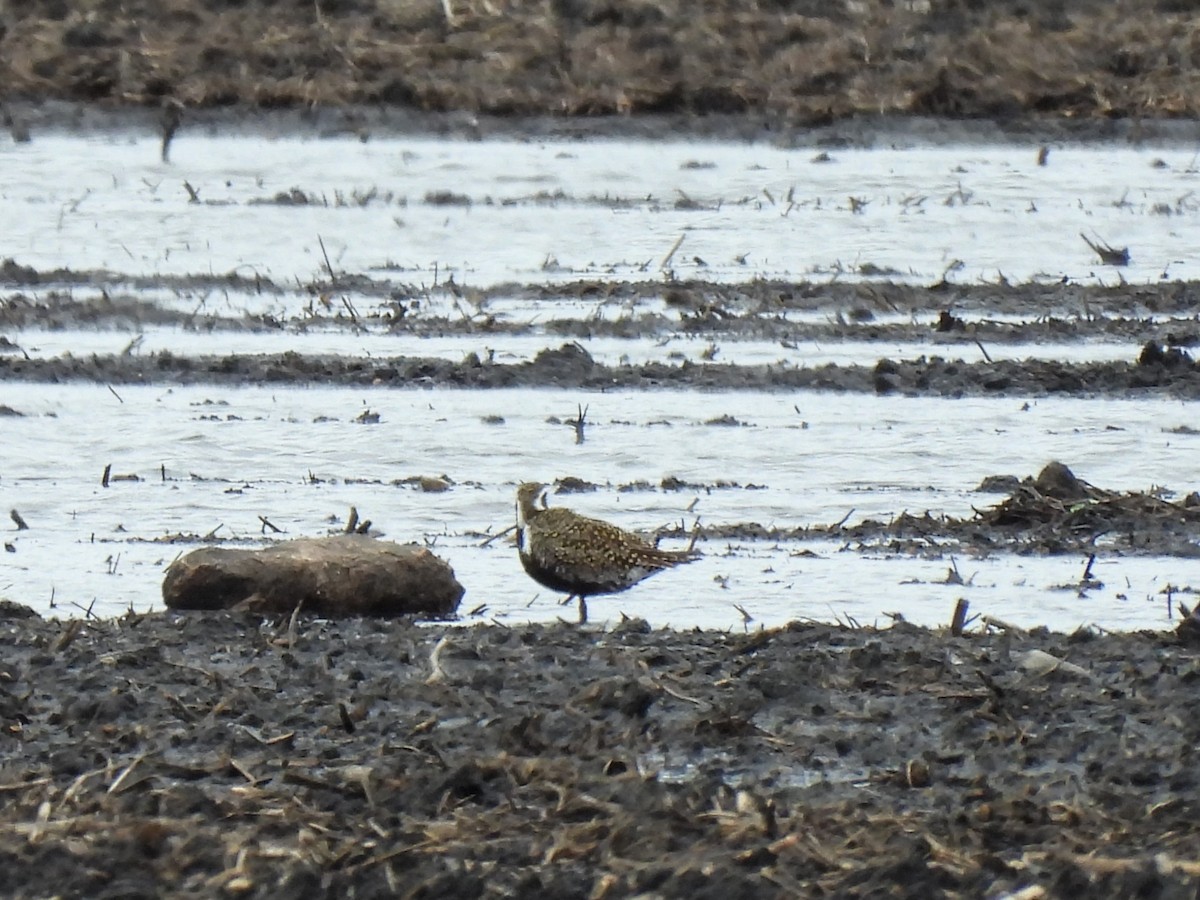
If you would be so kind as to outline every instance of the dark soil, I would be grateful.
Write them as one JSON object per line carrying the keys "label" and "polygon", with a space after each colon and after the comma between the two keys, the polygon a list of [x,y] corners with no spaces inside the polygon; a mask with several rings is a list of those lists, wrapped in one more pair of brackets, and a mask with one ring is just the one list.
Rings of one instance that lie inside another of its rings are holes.
{"label": "dark soil", "polygon": [[1194,857],[1199,790],[1193,753],[1200,739],[1195,651],[1173,636],[978,632],[959,637],[900,624],[883,631],[805,624],[753,634],[655,633],[636,620],[603,635],[569,626],[459,629],[375,620],[271,622],[228,614],[131,616],[111,621],[45,621],[8,608],[1,626],[0,862],[10,897],[288,896],[667,897],[997,897],[1026,888],[1029,897],[1194,897],[1200,872]]}
{"label": "dark soil", "polygon": [[319,384],[391,387],[435,385],[468,388],[547,386],[601,389],[655,388],[863,391],[910,396],[1165,396],[1192,399],[1200,397],[1200,370],[1186,352],[1170,355],[1151,344],[1150,354],[1164,356],[1169,362],[1092,363],[1084,364],[1032,360],[967,363],[936,358],[900,362],[882,360],[874,366],[826,365],[815,368],[682,363],[608,366],[594,362],[583,348],[575,344],[541,352],[532,362],[513,364],[485,364],[476,358],[461,362],[425,358],[357,359],[342,357],[307,357],[297,353],[211,357],[178,357],[166,352],[143,358],[120,356],[28,360],[11,354],[0,358],[0,378],[56,382],[82,380],[121,384],[178,383],[246,384]]}
{"label": "dark soil", "polygon": [[109,109],[170,106],[199,110],[236,106],[313,111],[358,107],[340,127],[365,133],[390,118],[411,127],[410,114],[464,112],[503,119],[515,116],[555,117],[586,130],[589,118],[622,115],[634,124],[649,116],[724,118],[741,132],[764,134],[882,115],[991,120],[1019,128],[1032,120],[1058,130],[1120,133],[1111,123],[1194,117],[1200,112],[1200,73],[1192,64],[1195,10],[1183,0],[1068,0],[1031,4],[1023,0],[829,3],[822,0],[743,0],[696,5],[685,0],[557,0],[543,4],[504,0],[363,0],[204,2],[193,0],[29,0],[8,5],[0,22],[0,83],[15,118],[38,121],[41,101],[71,101]]}
{"label": "dark soil", "polygon": [[440,359],[406,358],[360,360],[341,357],[306,357],[296,353],[208,358],[175,357],[166,352],[144,359],[111,356],[80,359],[25,360],[12,356],[0,359],[0,378],[42,381],[90,380],[112,383],[321,384],[400,387],[441,385],[468,388],[547,386],[588,388],[667,388],[868,391],[916,396],[1036,396],[1159,395],[1193,399],[1200,396],[1200,371],[1188,355],[1180,354],[1172,364],[1114,363],[1071,364],[1054,361],[1005,361],[969,364],[937,358],[896,363],[884,359],[872,367],[829,364],[813,369],[784,366],[750,366],[707,364],[677,366],[657,363],[611,367],[596,363],[576,344],[557,351],[543,351],[531,363],[485,365],[475,359],[460,363]]}

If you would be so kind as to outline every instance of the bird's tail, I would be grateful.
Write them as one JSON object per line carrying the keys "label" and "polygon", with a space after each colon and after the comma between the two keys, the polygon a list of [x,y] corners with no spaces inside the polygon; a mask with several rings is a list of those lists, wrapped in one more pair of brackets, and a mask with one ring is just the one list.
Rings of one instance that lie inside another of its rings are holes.
{"label": "bird's tail", "polygon": [[699,559],[703,555],[694,549],[676,550],[668,550],[655,547],[646,553],[647,561],[659,568],[667,568]]}

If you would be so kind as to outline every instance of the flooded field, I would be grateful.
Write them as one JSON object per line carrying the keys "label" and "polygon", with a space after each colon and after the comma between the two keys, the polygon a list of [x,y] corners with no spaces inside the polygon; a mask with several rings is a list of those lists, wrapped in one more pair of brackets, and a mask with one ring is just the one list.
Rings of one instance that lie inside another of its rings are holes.
{"label": "flooded field", "polygon": [[[5,499],[31,526],[10,536],[3,591],[45,609],[52,599],[67,614],[87,607],[106,615],[155,607],[163,566],[206,536],[243,543],[340,531],[352,506],[392,539],[425,541],[450,561],[468,591],[462,608],[488,620],[552,620],[562,612],[550,595],[524,576],[509,538],[484,542],[511,524],[516,482],[570,476],[601,485],[600,491],[554,497],[553,501],[636,528],[749,523],[786,528],[928,512],[962,517],[1003,497],[975,490],[988,474],[1026,475],[1051,459],[1070,459],[1078,475],[1113,490],[1189,486],[1198,436],[1172,429],[1190,421],[1190,405],[1178,402],[883,399],[868,395],[651,392],[586,393],[546,389],[477,391],[290,388],[44,386],[9,384],[5,400],[26,415],[6,420]],[[1171,610],[1164,589],[1200,585],[1200,560],[1116,555],[1097,564],[1104,586],[1081,597],[1075,589],[1085,558],[991,555],[964,559],[932,547],[919,558],[840,542],[706,541],[704,561],[594,606],[594,617],[638,614],[656,624],[743,628],[742,607],[760,624],[777,625],[796,618],[878,620],[891,611],[930,625],[946,621],[957,597],[965,596],[981,611],[1027,625],[1049,623],[1065,629],[1092,622],[1110,628],[1167,626]],[[579,446],[569,424],[580,402],[588,404],[586,440]],[[953,562],[969,584],[946,583]],[[100,486],[107,465],[115,476],[137,476]],[[663,479],[678,479],[684,487],[663,491]],[[435,479],[436,492],[423,491],[421,479]]]}
{"label": "flooded field", "polygon": [[[1186,280],[1196,277],[1196,150],[1182,146],[1054,146],[1039,166],[1038,146],[903,146],[817,151],[722,143],[265,139],[184,136],[164,164],[151,136],[108,134],[87,139],[62,135],[0,148],[0,194],[13,212],[3,275],[7,348],[5,447],[0,493],[31,527],[10,532],[0,591],[45,612],[153,610],[164,565],[205,539],[246,543],[339,531],[352,506],[390,538],[426,542],[450,561],[467,590],[462,609],[469,620],[550,621],[565,612],[523,573],[507,536],[516,483],[580,478],[598,490],[553,496],[553,502],[647,531],[704,525],[747,537],[702,541],[703,561],[593,606],[594,619],[640,614],[656,625],[749,629],[801,618],[882,623],[891,612],[928,625],[946,622],[959,596],[979,612],[1026,625],[1169,628],[1173,596],[1200,585],[1200,561],[1181,555],[1104,553],[1094,566],[1102,586],[1077,590],[1086,555],[1017,555],[928,546],[919,554],[846,540],[753,540],[755,528],[795,529],[927,513],[963,518],[1004,498],[976,490],[988,475],[1030,476],[1054,459],[1107,490],[1194,490],[1195,403],[1169,393],[1109,394],[1084,382],[1074,396],[929,397],[771,388],[770,373],[940,358],[965,365],[1030,360],[1073,366],[1133,363],[1147,339],[1185,345],[1199,331]],[[640,389],[524,382],[518,387],[467,391],[426,376],[398,386],[322,384],[318,364],[297,382],[271,373],[232,385],[203,374],[215,361],[291,355],[385,367],[398,356],[516,367],[573,341],[599,366],[765,368],[764,390]],[[1129,266],[1104,266],[1082,237],[1129,250]],[[586,406],[586,441],[568,423]],[[104,363],[89,381],[63,371]]]}
{"label": "flooded field", "polygon": [[[674,275],[708,280],[874,278],[930,283],[944,276],[961,281],[1055,279],[1117,283],[1117,273],[1103,270],[1079,235],[1130,249],[1129,281],[1197,278],[1200,266],[1188,251],[1187,233],[1200,205],[1195,147],[1068,146],[1051,148],[1039,166],[1039,146],[915,146],[829,149],[775,148],[770,145],[599,140],[590,142],[385,140],[181,137],[171,146],[171,163],[161,162],[156,138],[109,134],[88,139],[49,136],[0,148],[0,195],[16,215],[5,251],[21,263],[42,270],[63,266],[153,276],[235,273],[291,285],[325,275],[325,250],[335,271],[427,285],[452,277],[462,287],[542,283],[588,278],[638,280]],[[280,299],[266,308],[215,293],[204,298],[210,310],[279,314],[290,310]]]}
{"label": "flooded field", "polygon": [[[952,3],[872,1],[709,4],[477,0],[27,3],[4,9],[0,151],[0,509],[11,509],[0,545],[0,863],[7,897],[647,897],[1196,898],[1198,616],[1179,619],[1200,588],[1200,492],[1196,492],[1200,94],[1193,10],[1175,0]],[[162,571],[176,556],[208,543],[236,548],[342,531],[353,513],[387,538],[423,543],[452,564],[467,592],[453,622],[161,610]],[[703,552],[703,558],[589,605],[590,628],[523,572],[508,533],[517,483],[553,481],[549,501]],[[973,618],[944,628],[963,599]]]}

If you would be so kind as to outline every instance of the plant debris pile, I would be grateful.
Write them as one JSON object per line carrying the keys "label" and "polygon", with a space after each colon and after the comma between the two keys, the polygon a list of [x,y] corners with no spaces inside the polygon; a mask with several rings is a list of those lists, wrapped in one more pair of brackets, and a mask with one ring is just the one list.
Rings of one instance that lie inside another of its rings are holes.
{"label": "plant debris pile", "polygon": [[1184,541],[1200,539],[1200,494],[1193,492],[1178,502],[1167,500],[1155,493],[1109,491],[1094,486],[1078,478],[1063,463],[1051,462],[1035,478],[1023,480],[1005,501],[977,515],[977,521],[986,527],[1020,532],[1025,543],[1076,550],[1081,544],[1090,544],[1108,535],[1135,548],[1138,543],[1138,535],[1147,533],[1170,534]]}
{"label": "plant debris pile", "polygon": [[[1101,489],[1077,478],[1065,464],[1051,461],[1036,477],[991,476],[978,488],[982,491],[1002,490],[1010,495],[994,506],[979,510],[970,518],[903,512],[886,522],[871,519],[855,522],[784,527],[747,523],[700,524],[697,530],[704,539],[804,540],[810,538],[849,540],[847,547],[881,546],[890,551],[943,555],[962,549],[982,553],[994,551],[1049,554],[1090,553],[1101,545],[1108,550],[1186,557],[1200,556],[1200,494],[1193,492],[1177,502],[1165,498],[1163,490],[1120,492]],[[677,538],[689,535],[677,524],[663,533]]]}

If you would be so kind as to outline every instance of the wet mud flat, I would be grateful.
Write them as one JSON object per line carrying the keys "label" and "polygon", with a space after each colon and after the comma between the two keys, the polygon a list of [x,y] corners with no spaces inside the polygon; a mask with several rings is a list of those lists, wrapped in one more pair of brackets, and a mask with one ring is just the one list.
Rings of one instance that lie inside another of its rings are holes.
{"label": "wet mud flat", "polygon": [[367,619],[266,621],[240,614],[152,614],[109,620],[43,620],[9,604],[0,621],[2,734],[0,848],[8,896],[545,896],[549,897],[862,896],[928,897],[1195,896],[1200,874],[1195,854],[1197,717],[1194,684],[1200,670],[1187,634],[1063,634],[972,624],[960,635],[898,623],[885,631],[808,623],[748,634],[654,631],[635,619],[603,633],[567,625],[459,628]]}
{"label": "wet mud flat", "polygon": [[[105,272],[63,270],[43,273],[9,259],[0,268],[0,327],[15,336],[0,335],[0,380],[126,384],[258,384],[457,388],[564,387],[587,389],[816,390],[945,397],[979,396],[1200,397],[1200,370],[1192,354],[1200,336],[1194,312],[1196,284],[1191,281],[1116,287],[1067,283],[914,286],[895,283],[830,284],[753,281],[733,285],[708,282],[578,282],[562,285],[506,285],[464,291],[455,285],[427,288],[360,275],[307,285],[314,296],[338,293],[364,312],[351,315],[309,309],[288,317],[212,315],[168,309],[144,297],[152,289],[181,292],[218,285],[274,295],[284,290],[267,280],[227,276],[130,278]],[[211,356],[136,352],[136,333],[147,326],[205,334],[374,333],[426,337],[457,335],[501,342],[507,337],[535,334],[547,345],[531,359],[500,363],[471,351],[458,360],[404,356],[370,358],[289,352]],[[909,342],[929,345],[929,354],[915,359],[880,359],[873,365],[807,364],[782,358],[801,341]],[[584,346],[591,337],[666,341],[681,336],[706,339],[712,344],[695,360],[612,365],[595,360]],[[95,329],[131,333],[131,344],[122,353],[31,358],[20,344],[24,329]],[[1083,343],[1096,340],[1128,342],[1128,360],[1087,362],[993,359],[987,349],[1014,343]],[[743,340],[777,341],[782,359],[774,364],[725,363],[720,350]],[[627,311],[613,318],[554,315],[554,303],[582,299]],[[551,311],[537,325],[490,305],[517,298],[538,299]],[[447,296],[454,298],[454,313],[443,311]]]}
{"label": "wet mud flat", "polygon": [[336,356],[307,356],[295,353],[189,358],[164,352],[142,359],[121,356],[63,357],[46,361],[0,357],[0,379],[45,382],[84,381],[117,384],[262,384],[396,387],[453,387],[479,389],[517,387],[571,387],[591,390],[681,388],[702,390],[847,391],[908,396],[1037,396],[1116,397],[1159,396],[1193,399],[1200,396],[1200,369],[1187,353],[1168,354],[1151,344],[1147,361],[1079,364],[1037,360],[961,363],[937,357],[899,362],[880,360],[875,366],[826,364],[815,368],[764,365],[651,363],[610,366],[598,363],[578,343],[541,351],[533,361],[516,364],[484,365],[476,356],[462,363],[418,356],[365,360]]}

